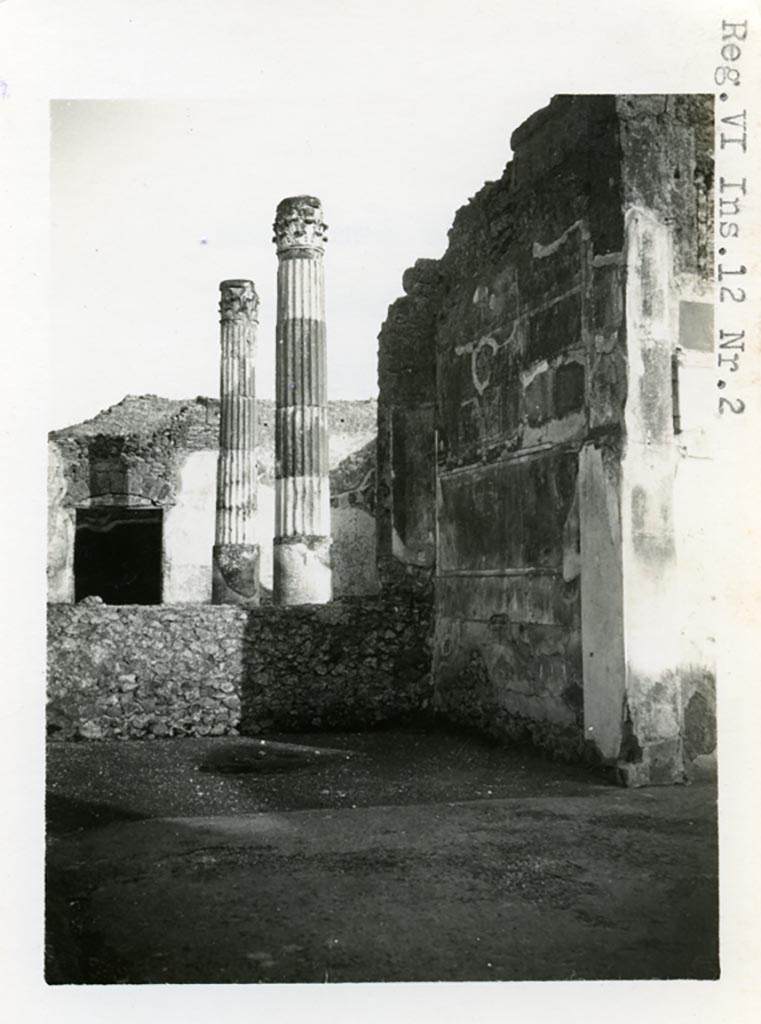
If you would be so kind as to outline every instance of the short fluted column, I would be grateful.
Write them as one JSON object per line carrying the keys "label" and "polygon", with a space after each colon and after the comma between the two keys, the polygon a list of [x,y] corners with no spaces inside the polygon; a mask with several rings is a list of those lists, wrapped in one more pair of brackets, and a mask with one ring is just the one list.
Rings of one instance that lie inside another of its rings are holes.
{"label": "short fluted column", "polygon": [[255,347],[258,316],[258,299],[253,283],[246,280],[228,280],[220,283],[221,362],[220,367],[220,420],[215,537],[212,565],[212,603],[217,604],[235,604],[250,607],[259,605],[259,546],[255,542],[256,489],[257,485],[255,449]]}
{"label": "short fluted column", "polygon": [[278,206],[273,230],[278,256],[276,350],[276,455],[275,532],[273,548],[274,600],[283,605],[330,602],[332,595],[330,556],[330,518],[326,341],[323,258],[327,230],[319,200],[308,195],[284,199]]}

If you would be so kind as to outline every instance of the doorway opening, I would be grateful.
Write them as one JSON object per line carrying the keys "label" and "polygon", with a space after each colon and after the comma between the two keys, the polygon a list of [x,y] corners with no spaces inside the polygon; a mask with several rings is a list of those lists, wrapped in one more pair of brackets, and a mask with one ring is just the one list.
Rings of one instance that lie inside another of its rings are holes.
{"label": "doorway opening", "polygon": [[75,600],[79,601],[88,596],[99,596],[106,604],[160,604],[162,595],[162,509],[139,509],[109,506],[100,508],[77,510],[74,558]]}

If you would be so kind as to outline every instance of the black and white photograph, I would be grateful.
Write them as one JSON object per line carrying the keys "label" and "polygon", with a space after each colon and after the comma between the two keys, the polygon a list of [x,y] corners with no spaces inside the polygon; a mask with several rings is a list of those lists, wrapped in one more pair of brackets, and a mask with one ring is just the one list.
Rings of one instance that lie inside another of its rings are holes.
{"label": "black and white photograph", "polygon": [[83,3],[78,7],[0,2],[0,30],[12,43],[0,72],[0,111],[16,154],[2,157],[8,237],[1,288],[15,303],[7,337],[7,575],[10,858],[6,873],[8,921],[27,916],[28,938],[5,937],[19,966],[8,1019],[90,1020],[144,1013],[168,1020],[246,1019],[262,1011],[280,1020],[501,1019],[752,1020],[758,1010],[758,716],[752,643],[758,620],[755,520],[759,426],[759,12],[753,3],[598,4],[396,3]]}

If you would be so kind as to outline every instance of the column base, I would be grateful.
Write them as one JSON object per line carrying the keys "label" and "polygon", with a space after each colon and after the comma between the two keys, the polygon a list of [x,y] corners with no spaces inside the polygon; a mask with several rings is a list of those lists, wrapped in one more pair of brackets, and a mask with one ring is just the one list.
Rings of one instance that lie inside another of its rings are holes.
{"label": "column base", "polygon": [[260,602],[260,585],[259,576],[260,554],[259,545],[245,544],[223,544],[213,546],[212,571],[212,604],[231,604],[246,607],[257,607]]}
{"label": "column base", "polygon": [[332,574],[330,562],[330,537],[298,537],[294,538],[275,538],[273,546],[273,572],[274,602],[279,605],[324,604],[332,601]]}

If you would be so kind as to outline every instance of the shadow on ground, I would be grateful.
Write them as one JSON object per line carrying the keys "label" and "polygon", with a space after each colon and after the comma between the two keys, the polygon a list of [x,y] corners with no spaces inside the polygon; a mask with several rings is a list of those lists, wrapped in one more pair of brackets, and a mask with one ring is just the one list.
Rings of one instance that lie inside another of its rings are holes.
{"label": "shadow on ground", "polygon": [[47,979],[52,984],[525,980],[584,978],[714,978],[718,973],[717,841],[715,791],[711,784],[641,790],[621,790],[580,769],[566,768],[473,737],[402,731],[270,739],[224,739],[50,744],[48,756]]}

